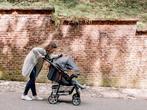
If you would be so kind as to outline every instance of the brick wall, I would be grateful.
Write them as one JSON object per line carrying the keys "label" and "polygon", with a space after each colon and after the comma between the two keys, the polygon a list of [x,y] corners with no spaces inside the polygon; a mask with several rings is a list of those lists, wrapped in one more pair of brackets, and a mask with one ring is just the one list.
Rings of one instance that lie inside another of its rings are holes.
{"label": "brick wall", "polygon": [[47,9],[6,9],[8,10],[1,9],[0,12],[1,13],[0,18],[0,65],[0,77],[3,79],[18,80],[22,80],[24,79],[21,74],[21,70],[23,62],[24,59],[26,55],[32,48],[36,46],[40,46],[44,44],[44,43],[48,43],[54,38],[50,37],[52,30],[53,32],[54,27],[52,24],[51,16],[54,9],[49,8]]}
{"label": "brick wall", "polygon": [[134,48],[133,52],[134,54],[134,62],[136,62],[136,72],[137,72],[136,74],[138,78],[138,85],[142,88],[147,88],[147,31],[137,31],[136,34],[133,44]]}
{"label": "brick wall", "polygon": [[68,54],[70,54],[76,59],[81,70],[81,74],[82,74],[81,80],[84,82],[89,82],[87,83],[91,85],[106,86],[129,87],[135,87],[138,85],[132,83],[132,77],[134,78],[136,74],[136,69],[134,74],[133,68],[134,69],[132,62],[133,58],[134,57],[130,57],[134,54],[132,52],[133,40],[135,36],[136,28],[136,20],[119,20],[121,21],[115,20],[114,21],[108,20],[104,20],[106,21],[100,20],[94,20],[90,22],[86,22],[82,21],[77,24],[69,21],[64,21],[63,25],[61,27],[61,31],[63,35],[62,38],[61,42],[62,46],[62,51],[63,51]]}
{"label": "brick wall", "polygon": [[[146,47],[146,34],[140,34],[138,31],[136,35],[136,24],[137,20],[94,20],[86,22],[87,21],[71,22],[73,21],[64,20],[57,34],[53,34],[55,29],[51,19],[52,13],[55,10],[43,10],[35,9],[33,10],[29,9],[25,10],[19,9],[9,9],[7,10],[0,10],[0,48],[0,78],[4,79],[19,80],[24,80],[21,74],[21,70],[24,59],[26,55],[33,47],[37,46],[41,46],[48,43],[52,40],[58,41],[60,47],[58,48],[57,53],[61,53],[70,55],[74,58],[78,65],[81,71],[81,75],[79,79],[82,83],[86,83],[90,85],[106,86],[127,87],[145,87],[146,81]],[[39,81],[47,81],[46,74],[47,76],[47,62],[42,70],[39,77]]]}

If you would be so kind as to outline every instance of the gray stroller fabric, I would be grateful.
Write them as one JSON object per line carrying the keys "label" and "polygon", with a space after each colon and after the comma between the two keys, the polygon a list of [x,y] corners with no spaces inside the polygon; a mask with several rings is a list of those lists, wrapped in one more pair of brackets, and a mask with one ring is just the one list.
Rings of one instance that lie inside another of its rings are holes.
{"label": "gray stroller fabric", "polygon": [[54,60],[53,63],[58,64],[61,68],[62,66],[62,69],[66,71],[66,70],[70,70],[79,71],[79,69],[77,65],[75,63],[73,59],[69,56],[63,56],[59,58]]}
{"label": "gray stroller fabric", "polygon": [[[59,67],[63,69],[62,70],[66,71],[67,70],[72,70],[76,73],[80,72],[79,71],[79,69],[72,58],[68,56],[63,56],[59,58],[53,60],[53,63],[58,66],[61,66]],[[47,76],[49,80],[57,82],[62,82],[67,84],[68,85],[71,83],[70,80],[69,74],[68,76],[66,73],[60,73],[57,68],[53,67],[55,66],[50,66],[48,76]]]}

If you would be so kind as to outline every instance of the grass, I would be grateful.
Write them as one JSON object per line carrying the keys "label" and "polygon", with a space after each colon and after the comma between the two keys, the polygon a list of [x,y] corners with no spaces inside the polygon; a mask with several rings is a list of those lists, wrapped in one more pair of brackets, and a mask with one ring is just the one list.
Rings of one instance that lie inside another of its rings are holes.
{"label": "grass", "polygon": [[139,30],[143,29],[147,29],[147,1],[145,0],[47,0],[43,2],[44,1],[40,0],[40,2],[29,2],[25,0],[21,2],[16,4],[16,2],[14,3],[7,2],[7,0],[1,0],[0,5],[1,8],[14,7],[27,8],[34,7],[41,8],[45,8],[49,6],[54,6],[56,11],[55,10],[54,16],[57,18],[66,18],[75,20],[76,19],[99,19],[126,19],[135,18],[139,19],[137,26]]}

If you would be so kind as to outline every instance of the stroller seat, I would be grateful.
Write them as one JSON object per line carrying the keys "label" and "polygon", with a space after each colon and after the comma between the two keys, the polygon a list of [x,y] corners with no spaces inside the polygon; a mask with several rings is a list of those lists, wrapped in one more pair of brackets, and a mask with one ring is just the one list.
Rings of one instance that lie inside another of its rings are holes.
{"label": "stroller seat", "polygon": [[70,75],[70,76],[66,73],[65,72],[60,66],[61,65],[56,64],[56,67],[54,67],[55,65],[54,66],[52,65],[50,66],[49,71],[47,76],[49,80],[59,83],[61,85],[69,86],[73,86],[72,81],[73,78],[76,77],[74,74]]}

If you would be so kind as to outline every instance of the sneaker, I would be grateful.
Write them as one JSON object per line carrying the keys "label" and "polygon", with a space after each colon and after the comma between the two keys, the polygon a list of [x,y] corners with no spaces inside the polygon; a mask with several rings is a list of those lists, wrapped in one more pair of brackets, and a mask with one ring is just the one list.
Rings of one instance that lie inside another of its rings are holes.
{"label": "sneaker", "polygon": [[27,95],[22,95],[21,98],[23,100],[31,101],[33,99]]}
{"label": "sneaker", "polygon": [[44,99],[38,96],[32,96],[32,99],[35,100],[42,100]]}

